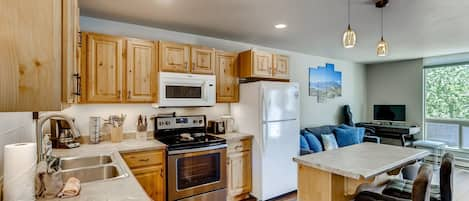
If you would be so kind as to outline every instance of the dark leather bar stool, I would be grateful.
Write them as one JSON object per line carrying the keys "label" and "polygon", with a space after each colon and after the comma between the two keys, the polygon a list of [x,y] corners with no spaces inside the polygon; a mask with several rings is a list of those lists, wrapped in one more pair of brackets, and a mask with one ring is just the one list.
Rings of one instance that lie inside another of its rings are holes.
{"label": "dark leather bar stool", "polygon": [[[450,153],[447,153],[443,156],[439,172],[439,185],[431,185],[431,201],[452,201],[453,189],[454,160],[454,156]],[[391,196],[398,197],[406,199],[410,198],[411,194],[411,187],[414,179],[412,176],[409,178],[405,178],[404,180],[400,180],[394,179],[389,182],[383,190],[383,194]],[[412,166],[406,167],[404,171],[411,172],[415,171],[415,168],[419,167],[414,165]],[[411,173],[406,175],[412,175]]]}
{"label": "dark leather bar stool", "polygon": [[357,196],[355,197],[355,201],[430,201],[430,194],[431,182],[433,174],[433,171],[431,166],[425,164],[420,167],[418,174],[412,185],[411,193],[411,197],[408,199],[387,195],[374,191],[365,191],[359,192]]}

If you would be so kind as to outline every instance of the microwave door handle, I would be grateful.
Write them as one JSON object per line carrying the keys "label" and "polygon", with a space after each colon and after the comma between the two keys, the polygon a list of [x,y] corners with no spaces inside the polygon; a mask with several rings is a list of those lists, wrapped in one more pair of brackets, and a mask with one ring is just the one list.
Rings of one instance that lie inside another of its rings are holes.
{"label": "microwave door handle", "polygon": [[203,92],[201,93],[203,93],[202,97],[203,95],[203,100],[208,100],[208,94],[207,87],[208,89],[207,85],[208,85],[207,81],[204,81],[202,85]]}

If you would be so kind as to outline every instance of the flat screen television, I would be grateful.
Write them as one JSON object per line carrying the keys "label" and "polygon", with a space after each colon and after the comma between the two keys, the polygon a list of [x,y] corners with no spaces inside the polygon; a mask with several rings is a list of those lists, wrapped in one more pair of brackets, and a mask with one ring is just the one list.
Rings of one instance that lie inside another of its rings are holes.
{"label": "flat screen television", "polygon": [[374,120],[391,121],[406,121],[406,109],[405,105],[374,105],[373,112],[374,110]]}

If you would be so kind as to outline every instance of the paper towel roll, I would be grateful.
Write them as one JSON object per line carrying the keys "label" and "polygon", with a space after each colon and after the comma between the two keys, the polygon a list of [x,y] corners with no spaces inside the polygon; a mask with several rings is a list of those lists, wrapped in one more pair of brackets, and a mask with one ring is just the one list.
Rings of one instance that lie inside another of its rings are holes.
{"label": "paper towel roll", "polygon": [[36,159],[36,143],[19,143],[17,144],[12,144],[4,146],[4,201],[31,201],[35,200],[35,185]]}

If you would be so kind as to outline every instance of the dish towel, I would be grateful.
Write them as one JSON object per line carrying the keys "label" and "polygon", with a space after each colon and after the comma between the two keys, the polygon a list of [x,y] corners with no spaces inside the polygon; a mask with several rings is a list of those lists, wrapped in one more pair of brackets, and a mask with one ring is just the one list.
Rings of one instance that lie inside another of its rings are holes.
{"label": "dish towel", "polygon": [[80,182],[80,180],[74,177],[72,177],[68,179],[64,187],[60,193],[59,193],[58,197],[63,198],[68,198],[77,196],[80,192],[81,187]]}
{"label": "dish towel", "polygon": [[63,186],[62,175],[61,173],[57,171],[57,169],[49,167],[46,161],[42,161],[37,164],[36,186],[36,198],[52,198],[56,197],[58,193],[59,193]]}

